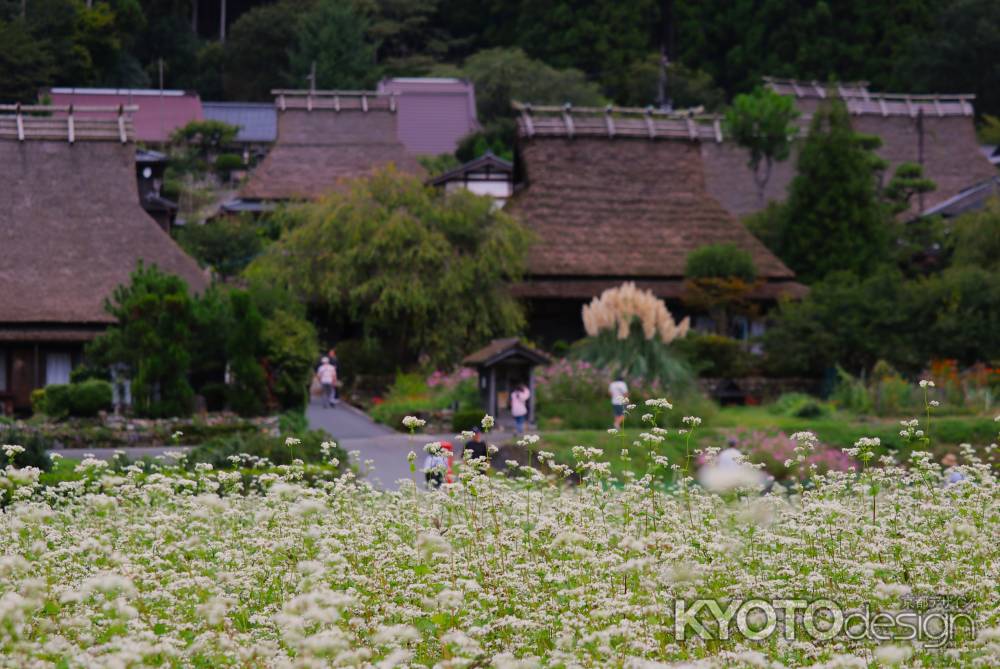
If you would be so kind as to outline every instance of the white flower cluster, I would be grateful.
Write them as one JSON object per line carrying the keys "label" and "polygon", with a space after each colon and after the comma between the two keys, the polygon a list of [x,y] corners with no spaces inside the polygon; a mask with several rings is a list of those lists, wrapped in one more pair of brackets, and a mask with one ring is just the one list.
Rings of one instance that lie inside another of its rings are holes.
{"label": "white flower cluster", "polygon": [[[0,521],[0,665],[12,667],[440,667],[738,667],[988,667],[1000,666],[1000,631],[996,616],[1000,488],[991,450],[962,446],[964,483],[955,486],[927,454],[911,457],[906,467],[889,462],[878,471],[878,509],[855,472],[813,475],[809,486],[790,493],[767,484],[760,470],[744,462],[713,464],[718,448],[711,449],[698,485],[685,475],[668,488],[648,475],[613,473],[600,448],[574,446],[574,465],[559,464],[553,451],[536,452],[546,471],[511,463],[520,475],[511,481],[456,465],[456,482],[445,492],[423,493],[411,485],[383,492],[349,474],[307,486],[298,465],[279,469],[238,488],[244,474],[166,464],[112,471],[93,460],[81,464],[79,479],[43,486],[37,469],[8,467],[0,478],[4,506]],[[886,611],[908,611],[910,598],[957,593],[977,628],[958,627],[953,645],[942,651],[906,641],[785,639],[779,631],[764,644],[735,634],[711,640],[676,641],[674,600],[787,600],[802,593],[851,609],[870,603]],[[855,448],[876,451],[879,441],[862,438]],[[817,441],[809,432],[794,436],[805,448]],[[651,451],[650,460],[666,468],[669,459]]]}
{"label": "white flower cluster", "polygon": [[403,426],[410,430],[418,429],[426,425],[426,420],[418,418],[414,416],[407,416],[402,419]]}

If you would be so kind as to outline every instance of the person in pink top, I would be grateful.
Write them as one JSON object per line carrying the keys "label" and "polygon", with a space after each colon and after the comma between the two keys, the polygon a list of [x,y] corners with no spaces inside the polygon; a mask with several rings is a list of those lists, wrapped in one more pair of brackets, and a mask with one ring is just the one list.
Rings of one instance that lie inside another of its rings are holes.
{"label": "person in pink top", "polygon": [[524,433],[525,425],[528,412],[528,401],[531,396],[530,390],[522,383],[512,392],[510,397],[511,405],[511,412],[515,420],[516,431],[519,435]]}

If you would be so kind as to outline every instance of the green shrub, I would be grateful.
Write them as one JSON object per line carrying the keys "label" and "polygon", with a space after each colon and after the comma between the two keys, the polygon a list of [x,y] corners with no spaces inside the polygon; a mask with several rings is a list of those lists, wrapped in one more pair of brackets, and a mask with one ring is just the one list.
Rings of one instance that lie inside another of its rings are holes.
{"label": "green shrub", "polygon": [[754,374],[759,364],[759,358],[748,351],[742,343],[735,339],[715,334],[690,333],[685,337],[674,341],[671,345],[690,365],[701,377],[714,377],[737,378]]}
{"label": "green shrub", "polygon": [[817,399],[807,394],[801,393],[784,393],[768,408],[771,413],[789,417],[808,418],[819,418],[830,414],[827,406]]}
{"label": "green shrub", "polygon": [[215,160],[215,169],[220,175],[225,176],[230,172],[234,170],[239,170],[244,168],[244,163],[242,158],[239,154],[229,153],[219,154]]}
{"label": "green shrub", "polygon": [[729,244],[714,244],[702,246],[691,252],[686,258],[685,271],[685,279],[729,279],[738,278],[747,283],[754,283],[757,273],[751,254],[731,243]]}
{"label": "green shrub", "polygon": [[453,414],[452,421],[452,430],[457,433],[470,430],[474,427],[481,424],[482,419],[485,413],[480,407],[476,409],[465,409],[457,411]]}
{"label": "green shrub", "polygon": [[23,447],[24,451],[9,459],[4,451],[0,450],[0,471],[11,463],[22,468],[28,466],[36,467],[44,471],[51,469],[52,461],[47,452],[54,446],[49,439],[39,433],[30,433],[6,427],[0,423],[0,443],[16,445]]}
{"label": "green shrub", "polygon": [[408,415],[420,417],[429,413],[446,407],[439,398],[425,397],[421,398],[407,398],[387,400],[371,408],[370,417],[375,421],[401,431],[404,429],[401,423],[402,419]]}
{"label": "green shrub", "polygon": [[262,329],[262,334],[270,392],[282,410],[302,410],[308,399],[308,389],[314,370],[316,352],[319,348],[316,331],[313,325],[302,316],[287,310],[277,310],[267,316]]}
{"label": "green shrub", "polygon": [[836,368],[837,372],[837,384],[832,395],[833,401],[842,408],[860,414],[867,414],[872,412],[873,408],[872,398],[864,382],[851,375],[838,365]]}
{"label": "green shrub", "polygon": [[69,416],[89,418],[97,416],[101,410],[110,410],[113,405],[113,389],[109,382],[98,379],[90,379],[80,383],[62,384],[53,384],[32,392],[32,404],[33,410],[54,418],[61,419]]}
{"label": "green shrub", "polygon": [[54,418],[63,418],[70,415],[71,402],[70,397],[71,390],[69,384],[53,384],[45,387],[43,405],[45,414]]}
{"label": "green shrub", "polygon": [[78,383],[69,384],[69,415],[79,417],[96,417],[100,411],[107,411],[112,408],[113,398],[113,392],[111,384],[107,381],[98,379],[91,379]]}
{"label": "green shrub", "polygon": [[47,414],[46,397],[46,393],[44,388],[38,388],[31,391],[30,400],[33,413],[38,414]]}
{"label": "green shrub", "polygon": [[[243,454],[267,459],[272,463],[278,465],[290,464],[293,459],[300,459],[307,463],[320,463],[326,461],[320,447],[324,441],[333,441],[325,431],[313,430],[296,434],[302,442],[291,447],[285,444],[286,435],[276,437],[258,433],[247,435],[234,435],[211,440],[202,444],[189,452],[188,461],[192,465],[196,463],[207,463],[218,469],[231,469],[235,466],[229,457]],[[344,467],[348,460],[347,454],[339,445],[335,445],[330,451],[329,457],[337,457]]]}

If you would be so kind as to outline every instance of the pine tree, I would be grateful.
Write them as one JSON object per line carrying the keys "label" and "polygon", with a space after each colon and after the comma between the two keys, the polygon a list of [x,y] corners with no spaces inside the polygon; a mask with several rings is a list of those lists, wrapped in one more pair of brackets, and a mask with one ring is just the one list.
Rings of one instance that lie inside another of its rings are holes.
{"label": "pine tree", "polygon": [[790,186],[788,199],[780,214],[776,252],[805,282],[817,280],[834,270],[850,270],[865,276],[888,259],[888,245],[891,228],[887,210],[878,197],[873,170],[876,164],[869,149],[870,141],[858,135],[852,130],[847,109],[838,101],[819,110],[814,117],[797,163],[797,174]]}

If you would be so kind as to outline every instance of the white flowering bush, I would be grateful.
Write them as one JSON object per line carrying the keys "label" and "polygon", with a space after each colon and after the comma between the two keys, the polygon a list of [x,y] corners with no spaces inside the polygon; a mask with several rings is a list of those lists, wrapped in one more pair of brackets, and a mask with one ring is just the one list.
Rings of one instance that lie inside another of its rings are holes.
{"label": "white flowering bush", "polygon": [[[639,471],[612,486],[601,449],[577,447],[575,467],[557,463],[536,436],[520,441],[533,459],[514,482],[489,473],[489,462],[458,464],[456,482],[429,493],[408,484],[395,491],[379,491],[350,474],[305,486],[298,464],[264,475],[249,489],[237,473],[132,466],[117,474],[95,461],[80,463],[85,479],[40,487],[37,470],[8,467],[0,483],[0,665],[7,667],[395,667],[643,667],[662,666],[735,667],[1000,666],[1000,486],[989,460],[996,448],[965,449],[959,469],[945,472],[920,450],[906,463],[863,461],[858,471],[823,473],[783,490],[744,462],[729,472],[709,470],[696,485],[691,452],[678,462],[658,462],[674,475],[667,481]],[[918,642],[775,634],[756,640],[704,619],[704,634],[678,635],[678,602],[755,600],[826,599],[846,609],[868,605],[887,613],[904,610],[921,596],[951,597],[975,625],[959,628],[942,649]],[[665,430],[655,427],[628,448],[656,451]],[[805,464],[814,440],[803,432],[796,437]],[[723,467],[717,447],[704,454],[710,467]],[[653,413],[669,409],[662,403],[648,406]],[[859,441],[859,456],[873,446]]]}

